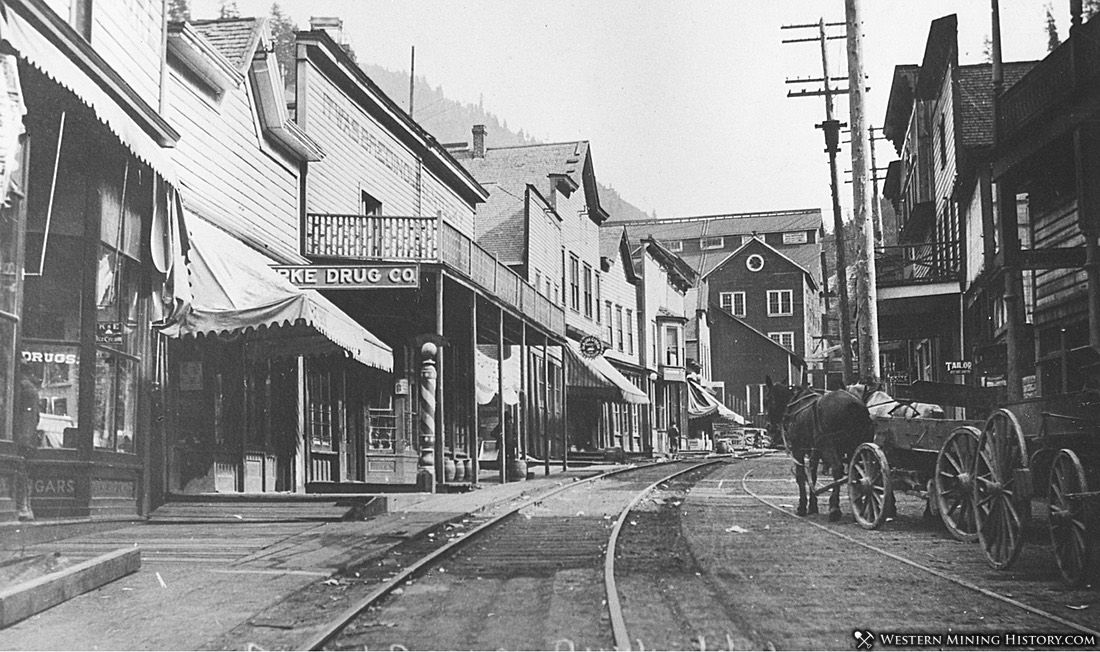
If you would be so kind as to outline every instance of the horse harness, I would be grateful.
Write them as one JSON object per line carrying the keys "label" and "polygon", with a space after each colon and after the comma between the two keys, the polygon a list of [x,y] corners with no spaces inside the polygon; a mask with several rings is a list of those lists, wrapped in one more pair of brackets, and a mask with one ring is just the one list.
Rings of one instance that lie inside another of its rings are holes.
{"label": "horse harness", "polygon": [[[821,395],[811,390],[807,390],[796,395],[788,401],[783,414],[781,432],[786,450],[796,465],[805,466],[803,462],[794,457],[793,452],[787,439],[787,432],[790,424],[796,416],[807,410],[812,410],[811,416],[813,433],[817,433],[820,424],[817,405]],[[817,452],[815,448],[808,448],[811,455]]]}

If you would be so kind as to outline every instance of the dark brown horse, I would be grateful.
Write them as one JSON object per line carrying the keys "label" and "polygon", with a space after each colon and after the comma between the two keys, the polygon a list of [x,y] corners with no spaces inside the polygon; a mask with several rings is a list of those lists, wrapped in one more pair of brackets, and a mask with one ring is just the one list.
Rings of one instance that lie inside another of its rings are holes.
{"label": "dark brown horse", "polygon": [[[859,444],[873,440],[873,425],[866,407],[863,402],[845,390],[836,390],[821,394],[806,385],[796,386],[773,384],[769,376],[765,379],[765,408],[771,433],[780,433],[787,449],[794,461],[794,470],[799,491],[798,516],[818,513],[816,489],[818,463],[823,460],[832,471],[834,481],[829,501],[829,519],[834,522],[840,518],[839,487],[852,454]],[[810,475],[807,492],[807,469]]]}

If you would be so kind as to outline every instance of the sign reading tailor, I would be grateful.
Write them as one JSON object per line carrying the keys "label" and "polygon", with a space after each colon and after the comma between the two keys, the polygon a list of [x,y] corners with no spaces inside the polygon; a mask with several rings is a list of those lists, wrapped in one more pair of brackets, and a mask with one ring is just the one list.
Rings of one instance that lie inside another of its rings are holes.
{"label": "sign reading tailor", "polygon": [[273,267],[277,272],[297,287],[308,289],[353,289],[376,288],[419,288],[419,266],[414,264],[376,264],[374,265],[277,265]]}
{"label": "sign reading tailor", "polygon": [[968,374],[972,372],[973,366],[973,362],[968,360],[962,360],[950,361],[945,361],[947,373],[957,375]]}

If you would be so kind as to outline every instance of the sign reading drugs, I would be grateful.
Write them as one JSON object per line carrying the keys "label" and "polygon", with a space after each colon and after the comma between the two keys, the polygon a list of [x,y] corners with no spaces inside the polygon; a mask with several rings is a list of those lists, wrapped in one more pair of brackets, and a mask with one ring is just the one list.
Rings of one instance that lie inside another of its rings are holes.
{"label": "sign reading drugs", "polygon": [[283,277],[296,286],[305,289],[353,289],[376,288],[419,288],[419,265],[399,264],[376,264],[374,265],[277,265],[272,267]]}

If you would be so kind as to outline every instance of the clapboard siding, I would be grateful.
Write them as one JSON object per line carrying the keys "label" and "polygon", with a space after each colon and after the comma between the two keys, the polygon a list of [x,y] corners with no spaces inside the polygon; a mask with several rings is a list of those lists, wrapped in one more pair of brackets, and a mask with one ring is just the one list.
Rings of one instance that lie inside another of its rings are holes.
{"label": "clapboard siding", "polygon": [[[536,289],[553,302],[555,298],[554,288],[560,284],[562,269],[562,225],[555,213],[551,212],[538,194],[528,190],[527,205],[529,228],[527,248],[528,260],[528,283],[536,285],[536,271],[540,280]],[[550,280],[550,291],[547,291],[545,278]]]}
{"label": "clapboard siding", "polygon": [[359,213],[361,192],[366,192],[382,203],[382,213],[386,215],[442,215],[444,219],[469,237],[473,237],[473,208],[421,164],[417,155],[392,135],[362,108],[354,102],[313,64],[307,63],[305,87],[307,114],[301,122],[309,134],[326,152],[326,159],[310,165],[307,193],[307,211],[311,213]]}
{"label": "clapboard siding", "polygon": [[295,164],[272,151],[263,151],[253,114],[252,97],[247,81],[229,92],[216,104],[188,81],[173,71],[170,78],[168,119],[182,134],[174,156],[180,178],[185,203],[213,222],[253,243],[263,245],[280,260],[299,261],[299,175]]}
{"label": "clapboard siding", "polygon": [[[617,332],[615,344],[606,352],[606,357],[631,363],[636,365],[640,364],[640,344],[638,336],[637,294],[636,286],[627,280],[625,266],[617,247],[609,270],[601,275],[602,285],[602,301],[609,301],[613,304],[612,321],[612,326],[616,326],[614,306],[619,306],[623,307],[624,321],[624,340],[630,330],[630,325],[627,321],[627,309],[634,315],[634,352],[630,352],[624,342],[622,351],[618,350]],[[602,327],[606,333],[608,326],[606,313]],[[632,264],[628,259],[627,264]]]}
{"label": "clapboard siding", "polygon": [[155,109],[158,107],[162,50],[162,0],[110,0],[93,2],[91,42],[96,51],[130,84],[143,100]]}
{"label": "clapboard siding", "polygon": [[[581,265],[579,311],[574,311],[569,300],[565,301],[566,324],[587,334],[600,335],[600,330],[593,315],[590,319],[584,315],[584,301],[583,268],[586,263],[595,271],[599,269],[599,228],[587,215],[587,207],[583,185],[566,198],[561,193],[557,193],[556,206],[562,221],[562,236],[567,262],[571,253],[579,258]],[[567,263],[562,290],[564,297],[569,297],[569,268]]]}
{"label": "clapboard siding", "polygon": [[[1083,269],[1037,270],[1035,277],[1036,323],[1045,323],[1062,313],[1058,309],[1068,302],[1079,302],[1086,291],[1087,285],[1087,275]],[[1035,249],[1053,247],[1084,247],[1085,240],[1077,225],[1077,205],[1075,199],[1049,208],[1033,211],[1034,227],[1033,235]]]}
{"label": "clapboard siding", "polygon": [[[954,99],[952,79],[954,71],[953,66],[945,74],[935,106],[933,117],[933,149],[934,187],[936,211],[936,227],[933,232],[932,239],[942,241],[953,241],[959,236],[956,217],[958,211],[954,203],[954,189],[956,173],[956,147]],[[942,144],[940,133],[941,119],[943,126]],[[941,153],[941,148],[945,149],[946,159]],[[949,216],[948,221],[944,220],[945,213]]]}

